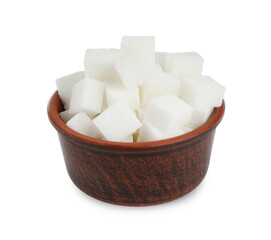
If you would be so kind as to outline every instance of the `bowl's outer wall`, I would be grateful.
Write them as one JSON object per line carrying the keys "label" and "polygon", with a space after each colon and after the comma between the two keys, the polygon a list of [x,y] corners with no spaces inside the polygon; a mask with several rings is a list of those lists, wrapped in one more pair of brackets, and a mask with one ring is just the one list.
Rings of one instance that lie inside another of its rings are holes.
{"label": "bowl's outer wall", "polygon": [[65,135],[59,133],[59,137],[67,169],[70,177],[77,187],[89,195],[101,200],[112,203],[124,205],[149,205],[161,203],[173,200],[193,190],[203,179],[207,172],[215,131],[214,129],[205,135],[184,146],[177,146],[173,149],[159,151],[152,153],[145,153],[139,154],[129,153],[123,154],[98,151],[83,146],[71,140]]}
{"label": "bowl's outer wall", "polygon": [[216,108],[208,121],[199,128],[187,134],[170,139],[144,143],[118,143],[99,140],[84,136],[67,127],[62,121],[59,116],[59,112],[63,111],[63,106],[57,92],[52,97],[48,106],[48,111],[49,119],[58,132],[66,167],[70,177],[77,187],[87,194],[98,199],[115,204],[137,206],[152,205],[167,202],[182,196],[195,188],[202,181],[206,174],[208,167],[216,128],[223,116],[225,107],[224,100],[221,108]]}

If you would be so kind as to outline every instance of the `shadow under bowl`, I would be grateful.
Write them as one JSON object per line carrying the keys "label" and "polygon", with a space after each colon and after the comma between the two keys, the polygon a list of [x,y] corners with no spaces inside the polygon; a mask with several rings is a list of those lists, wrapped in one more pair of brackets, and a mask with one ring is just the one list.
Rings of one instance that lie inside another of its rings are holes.
{"label": "shadow under bowl", "polygon": [[48,113],[49,119],[53,126],[57,130],[66,166],[69,176],[76,186],[88,195],[103,201],[115,204],[133,206],[143,206],[164,203],[178,198],[188,193],[198,186],[205,176],[208,168],[216,128],[222,119],[225,109],[225,105],[224,101],[220,108],[215,108],[212,114],[205,124],[190,132],[180,136],[168,139],[150,142],[132,143],[124,143],[101,140],[86,136],[72,130],[59,118],[59,113],[64,110],[61,100],[56,91],[51,98],[48,105]]}

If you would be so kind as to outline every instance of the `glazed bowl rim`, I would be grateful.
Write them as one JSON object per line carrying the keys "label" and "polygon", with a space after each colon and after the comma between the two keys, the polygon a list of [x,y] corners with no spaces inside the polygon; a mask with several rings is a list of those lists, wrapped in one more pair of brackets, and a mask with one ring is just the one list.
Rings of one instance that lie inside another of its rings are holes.
{"label": "glazed bowl rim", "polygon": [[144,142],[116,142],[98,139],[81,134],[73,130],[66,125],[61,119],[59,115],[60,110],[58,106],[59,101],[61,101],[58,94],[58,91],[55,91],[51,97],[48,104],[47,111],[50,122],[55,127],[57,131],[68,135],[82,142],[100,147],[120,148],[125,149],[141,149],[162,147],[178,143],[185,142],[205,133],[210,131],[218,125],[222,119],[225,111],[225,101],[223,100],[221,107],[214,108],[213,112],[208,120],[204,124],[188,133],[175,137],[156,141]]}

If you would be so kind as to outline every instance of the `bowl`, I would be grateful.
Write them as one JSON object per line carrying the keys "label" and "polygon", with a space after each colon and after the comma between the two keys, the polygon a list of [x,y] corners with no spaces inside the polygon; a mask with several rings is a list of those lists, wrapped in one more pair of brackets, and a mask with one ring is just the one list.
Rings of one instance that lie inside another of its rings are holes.
{"label": "bowl", "polygon": [[61,100],[57,91],[52,95],[48,105],[48,113],[49,119],[53,126],[57,130],[66,166],[69,175],[71,179],[77,187],[87,194],[95,198],[109,203],[132,206],[143,206],[164,203],[178,198],[188,193],[198,186],[204,178],[208,169],[215,132],[216,128],[222,119],[225,109],[224,99],[220,108],[215,108],[212,114],[205,124],[190,132],[180,136],[168,139],[150,142],[132,143],[124,143],[101,140],[86,136],[72,130],[59,118],[59,113],[64,110]]}

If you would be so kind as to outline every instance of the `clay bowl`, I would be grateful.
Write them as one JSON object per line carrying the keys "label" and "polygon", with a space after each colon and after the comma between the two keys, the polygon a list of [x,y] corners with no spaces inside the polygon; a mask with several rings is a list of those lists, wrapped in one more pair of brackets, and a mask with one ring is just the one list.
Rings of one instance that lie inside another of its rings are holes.
{"label": "clay bowl", "polygon": [[209,119],[205,124],[191,132],[184,135],[164,140],[141,143],[123,143],[106,141],[88,137],[74,131],[66,126],[59,116],[59,112],[63,111],[63,106],[57,92],[55,92],[51,98],[48,105],[48,113],[50,121],[57,131],[60,141],[68,173],[71,179],[77,187],[87,194],[102,201],[121,205],[138,206],[151,205],[163,203],[176,199],[188,193],[198,186],[205,176],[208,168],[215,131],[223,116],[225,108],[224,100],[221,107],[215,108]]}

